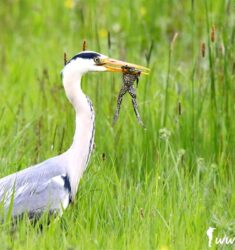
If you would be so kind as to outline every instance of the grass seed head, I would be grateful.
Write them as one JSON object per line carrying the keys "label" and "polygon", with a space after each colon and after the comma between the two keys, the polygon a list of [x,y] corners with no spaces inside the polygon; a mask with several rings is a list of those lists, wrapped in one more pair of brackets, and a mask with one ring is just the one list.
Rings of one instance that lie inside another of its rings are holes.
{"label": "grass seed head", "polygon": [[210,35],[211,39],[211,42],[214,43],[215,41],[215,26],[213,25],[211,29],[211,37]]}
{"label": "grass seed head", "polygon": [[203,58],[205,57],[206,47],[205,43],[204,41],[201,45],[201,54]]}

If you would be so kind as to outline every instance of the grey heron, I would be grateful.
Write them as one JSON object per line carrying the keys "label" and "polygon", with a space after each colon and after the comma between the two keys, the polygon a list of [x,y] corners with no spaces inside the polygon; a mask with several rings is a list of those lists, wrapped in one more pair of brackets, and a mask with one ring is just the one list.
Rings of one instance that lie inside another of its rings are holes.
{"label": "grey heron", "polygon": [[11,207],[11,217],[17,217],[25,213],[32,217],[40,215],[45,211],[61,215],[66,208],[74,199],[77,192],[79,182],[87,166],[93,147],[95,129],[94,124],[95,115],[92,103],[88,97],[83,92],[81,88],[81,78],[85,73],[94,71],[97,72],[107,71],[116,72],[122,72],[122,66],[128,65],[136,68],[146,73],[148,69],[141,66],[113,59],[99,53],[91,51],[84,51],[75,55],[64,67],[62,71],[62,80],[65,92],[68,99],[71,103],[75,110],[76,116],[76,126],[72,144],[67,151],[59,155],[0,179],[0,202],[3,202],[4,211],[8,211]]}

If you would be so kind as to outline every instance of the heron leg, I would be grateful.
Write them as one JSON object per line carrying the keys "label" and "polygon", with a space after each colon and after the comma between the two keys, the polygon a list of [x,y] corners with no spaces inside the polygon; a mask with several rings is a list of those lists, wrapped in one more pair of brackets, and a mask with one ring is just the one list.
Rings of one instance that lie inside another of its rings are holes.
{"label": "heron leg", "polygon": [[128,87],[124,85],[124,87],[123,85],[119,93],[117,101],[117,106],[113,120],[113,125],[115,124],[119,116],[120,110],[121,105],[123,96],[125,95],[128,90]]}
{"label": "heron leg", "polygon": [[140,115],[138,111],[138,107],[136,99],[136,92],[133,86],[131,86],[128,90],[128,91],[132,98],[132,102],[135,114],[140,125],[143,126],[144,126],[143,122]]}

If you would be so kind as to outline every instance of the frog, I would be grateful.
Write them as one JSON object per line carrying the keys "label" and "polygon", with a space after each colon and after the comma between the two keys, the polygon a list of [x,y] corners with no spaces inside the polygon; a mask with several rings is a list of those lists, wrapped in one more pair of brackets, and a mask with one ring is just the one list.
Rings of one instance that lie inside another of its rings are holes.
{"label": "frog", "polygon": [[115,124],[117,122],[119,115],[123,97],[128,92],[132,99],[132,103],[137,120],[140,125],[144,127],[144,124],[139,113],[138,108],[136,90],[134,86],[135,81],[138,88],[139,78],[141,74],[141,71],[137,70],[133,67],[131,67],[127,65],[123,66],[122,67],[122,73],[123,71],[122,80],[123,84],[119,93],[117,100],[117,105],[113,120],[113,124]]}

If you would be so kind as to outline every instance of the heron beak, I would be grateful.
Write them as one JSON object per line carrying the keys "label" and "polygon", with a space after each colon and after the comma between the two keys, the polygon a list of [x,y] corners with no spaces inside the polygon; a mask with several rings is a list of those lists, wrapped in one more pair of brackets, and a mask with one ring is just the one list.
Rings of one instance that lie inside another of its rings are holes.
{"label": "heron beak", "polygon": [[102,62],[102,66],[106,67],[107,71],[113,72],[117,72],[121,73],[123,72],[123,68],[121,67],[125,66],[132,67],[141,72],[141,74],[148,75],[150,71],[150,69],[142,66],[126,62],[110,58],[105,58],[107,59],[102,59],[101,64]]}

